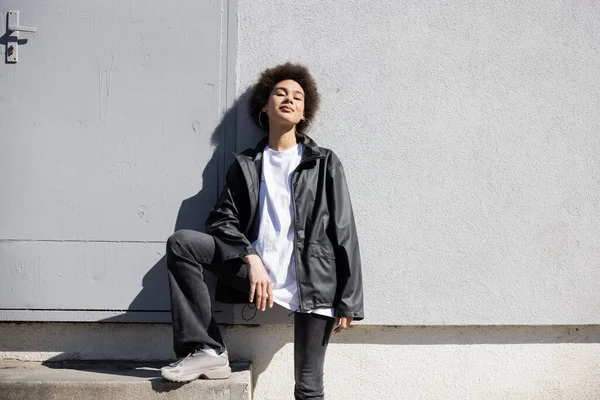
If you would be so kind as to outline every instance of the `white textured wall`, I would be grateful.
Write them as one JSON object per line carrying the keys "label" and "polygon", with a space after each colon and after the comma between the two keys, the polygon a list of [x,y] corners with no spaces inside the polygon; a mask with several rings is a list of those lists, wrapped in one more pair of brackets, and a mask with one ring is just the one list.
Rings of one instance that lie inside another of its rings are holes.
{"label": "white textured wall", "polygon": [[[463,399],[516,399],[539,400],[557,399],[594,400],[600,398],[600,327],[385,327],[357,326],[332,339],[325,365],[326,398],[334,400]],[[64,358],[87,359],[163,359],[171,357],[171,325],[134,324],[40,323],[1,323],[0,328],[0,358],[13,358],[40,360]],[[285,400],[293,398],[293,335],[291,325],[271,325],[258,327],[237,326],[224,330],[231,356],[252,360],[255,381],[254,400]]]}
{"label": "white textured wall", "polygon": [[[331,345],[326,362],[326,383],[330,399],[600,399],[598,325],[583,328],[547,326],[557,324],[599,324],[600,320],[600,139],[600,3],[591,1],[422,2],[418,1],[336,1],[274,2],[266,0],[240,0],[238,14],[238,94],[245,93],[263,69],[288,60],[309,66],[322,94],[322,108],[310,134],[320,145],[332,148],[345,163],[359,232],[364,266],[366,313],[365,325],[431,325],[423,328],[360,326]],[[256,399],[280,399],[277,388],[292,388],[292,347],[289,343],[277,352],[257,381]],[[289,328],[258,328],[259,345],[271,348]],[[238,149],[253,145],[256,138],[244,134],[251,127],[245,115],[239,115]],[[497,325],[488,327],[459,327],[455,325]],[[270,359],[257,351],[254,360]],[[237,335],[229,331],[232,345]]]}
{"label": "white textured wall", "polygon": [[[324,102],[311,136],[321,145],[336,150],[346,167],[362,247],[366,295],[365,323],[426,325],[499,324],[591,324],[600,323],[600,163],[600,2],[588,1],[427,2],[417,1],[336,1],[274,2],[267,0],[239,0],[238,93],[243,93],[263,69],[288,60],[305,63],[316,77]],[[237,147],[249,146],[255,141],[242,135]]]}

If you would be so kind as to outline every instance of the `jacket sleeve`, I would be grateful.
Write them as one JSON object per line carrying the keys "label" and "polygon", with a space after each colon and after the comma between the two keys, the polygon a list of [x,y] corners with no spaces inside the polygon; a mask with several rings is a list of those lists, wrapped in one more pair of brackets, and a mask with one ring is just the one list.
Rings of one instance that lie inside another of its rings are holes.
{"label": "jacket sleeve", "polygon": [[362,272],[359,245],[351,201],[343,167],[337,156],[333,152],[327,171],[327,193],[330,222],[331,239],[334,249],[336,259],[337,279],[337,284],[335,312],[335,317],[352,317],[356,320],[364,319],[363,293]]}
{"label": "jacket sleeve", "polygon": [[206,219],[205,226],[205,232],[214,237],[216,246],[215,257],[217,261],[225,261],[250,254],[257,254],[247,237],[242,233],[244,224],[248,224],[248,214],[249,200],[246,195],[244,196],[246,184],[240,166],[236,159],[228,170],[226,177],[226,181],[218,200]]}

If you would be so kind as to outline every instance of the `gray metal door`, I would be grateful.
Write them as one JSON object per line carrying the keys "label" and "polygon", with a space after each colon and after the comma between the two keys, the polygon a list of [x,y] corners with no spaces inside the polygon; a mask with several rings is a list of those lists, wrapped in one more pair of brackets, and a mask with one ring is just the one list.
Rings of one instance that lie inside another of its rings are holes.
{"label": "gray metal door", "polygon": [[165,240],[177,228],[201,229],[204,217],[215,201],[226,157],[233,150],[232,139],[225,139],[224,116],[230,97],[226,84],[228,73],[228,1],[90,1],[55,2],[4,0],[0,5],[4,30],[8,11],[19,10],[21,25],[37,27],[37,33],[19,33],[18,63],[7,63],[6,50],[12,35],[2,35],[0,74],[0,320],[93,320],[170,321],[170,308],[164,256]]}

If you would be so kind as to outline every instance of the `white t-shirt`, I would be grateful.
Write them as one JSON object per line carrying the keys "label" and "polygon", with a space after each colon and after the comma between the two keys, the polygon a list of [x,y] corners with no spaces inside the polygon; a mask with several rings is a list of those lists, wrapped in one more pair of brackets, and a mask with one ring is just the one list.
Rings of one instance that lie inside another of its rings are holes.
{"label": "white t-shirt", "polygon": [[[301,142],[290,148],[282,151],[276,151],[266,146],[263,152],[262,169],[259,198],[259,222],[257,239],[252,244],[261,258],[271,280],[274,302],[293,311],[299,311],[299,305],[294,248],[294,212],[291,196],[291,174],[300,163],[304,147]],[[310,311],[333,318],[334,309],[317,309]]]}

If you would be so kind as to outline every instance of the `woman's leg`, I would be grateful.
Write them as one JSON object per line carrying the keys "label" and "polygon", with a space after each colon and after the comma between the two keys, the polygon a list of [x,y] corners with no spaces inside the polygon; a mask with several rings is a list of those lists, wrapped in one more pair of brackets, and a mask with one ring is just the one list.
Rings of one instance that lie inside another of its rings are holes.
{"label": "woman's leg", "polygon": [[247,265],[241,260],[224,265],[212,265],[215,252],[215,242],[212,236],[201,232],[190,230],[179,230],[167,239],[166,254],[171,300],[174,347],[175,354],[180,358],[201,347],[206,346],[214,348],[219,352],[224,350],[225,346],[217,324],[213,317],[209,291],[204,280],[204,269],[209,270],[228,283],[240,290],[249,291],[249,281],[247,275]]}
{"label": "woman's leg", "polygon": [[322,316],[317,314],[296,312],[294,315],[294,341],[295,387],[294,394],[296,400],[311,399],[324,399],[323,370],[325,354],[334,323],[334,318]]}

